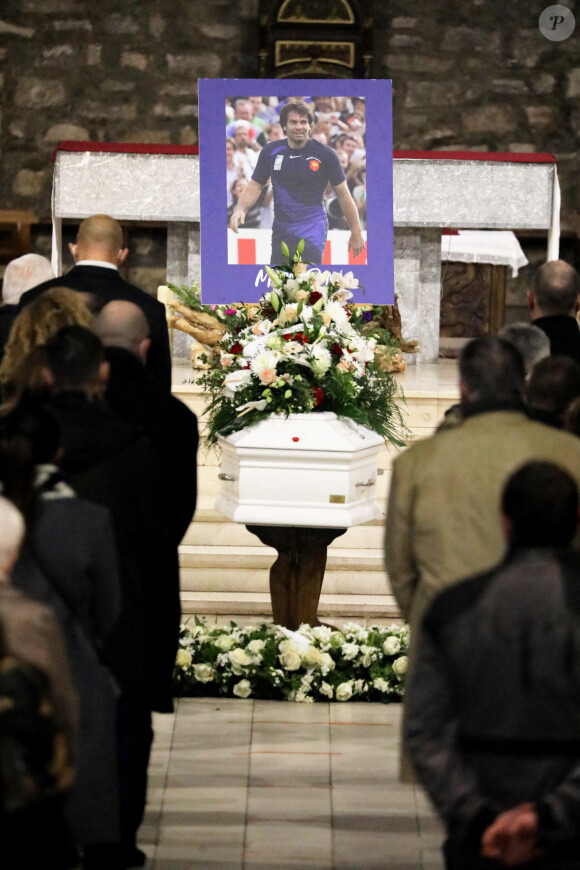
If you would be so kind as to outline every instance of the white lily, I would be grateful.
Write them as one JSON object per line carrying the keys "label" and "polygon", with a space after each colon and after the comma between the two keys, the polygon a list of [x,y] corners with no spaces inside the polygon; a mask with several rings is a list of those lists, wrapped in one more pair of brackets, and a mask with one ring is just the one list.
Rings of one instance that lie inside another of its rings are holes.
{"label": "white lily", "polygon": [[227,374],[223,382],[224,388],[224,393],[232,398],[237,389],[244,385],[251,380],[252,374],[249,369],[238,369]]}
{"label": "white lily", "polygon": [[259,400],[257,401],[251,401],[239,406],[237,416],[239,417],[243,416],[253,410],[262,411],[266,408],[267,403],[266,400]]}

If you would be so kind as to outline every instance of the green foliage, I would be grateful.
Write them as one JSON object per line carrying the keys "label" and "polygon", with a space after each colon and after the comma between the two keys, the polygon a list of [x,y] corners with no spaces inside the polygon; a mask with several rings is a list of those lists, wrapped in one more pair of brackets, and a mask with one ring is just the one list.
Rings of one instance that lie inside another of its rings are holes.
{"label": "green foliage", "polygon": [[207,311],[207,306],[202,305],[201,300],[201,292],[199,284],[193,280],[190,285],[177,285],[170,283],[166,284],[175,294],[183,304],[195,311],[202,312]]}

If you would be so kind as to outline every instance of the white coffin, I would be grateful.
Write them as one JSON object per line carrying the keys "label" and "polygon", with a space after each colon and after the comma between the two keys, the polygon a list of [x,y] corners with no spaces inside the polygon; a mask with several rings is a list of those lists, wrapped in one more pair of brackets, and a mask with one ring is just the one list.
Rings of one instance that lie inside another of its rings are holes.
{"label": "white coffin", "polygon": [[220,492],[215,508],[234,521],[246,524],[345,528],[377,518],[381,512],[375,498],[378,454],[384,442],[375,432],[329,412],[308,414],[292,414],[288,417],[274,416],[219,441],[222,452],[220,475]]}

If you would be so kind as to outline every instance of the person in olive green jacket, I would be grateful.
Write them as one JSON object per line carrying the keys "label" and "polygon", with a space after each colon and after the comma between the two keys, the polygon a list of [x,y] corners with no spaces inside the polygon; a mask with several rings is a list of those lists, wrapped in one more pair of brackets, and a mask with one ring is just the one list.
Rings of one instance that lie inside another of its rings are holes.
{"label": "person in olive green jacket", "polygon": [[503,558],[505,546],[500,523],[500,503],[502,489],[508,477],[530,459],[558,462],[580,485],[580,438],[528,419],[523,406],[524,369],[522,357],[514,347],[498,337],[484,336],[467,344],[459,360],[461,406],[465,418],[459,425],[442,429],[432,436],[413,444],[395,460],[389,497],[385,535],[386,565],[392,589],[404,619],[410,622],[412,632],[418,625],[428,605],[438,592],[461,579],[494,567]]}

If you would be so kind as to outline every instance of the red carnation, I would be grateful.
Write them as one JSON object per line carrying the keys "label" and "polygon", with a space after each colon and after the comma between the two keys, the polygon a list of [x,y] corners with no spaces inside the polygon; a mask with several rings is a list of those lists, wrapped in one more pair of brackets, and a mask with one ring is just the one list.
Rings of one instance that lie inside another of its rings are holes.
{"label": "red carnation", "polygon": [[339,356],[339,357],[343,355],[343,350],[339,343],[337,342],[336,342],[331,345],[331,352],[337,356]]}
{"label": "red carnation", "polygon": [[243,353],[243,346],[238,341],[231,346],[229,351],[231,354],[238,355]]}
{"label": "red carnation", "polygon": [[325,393],[323,389],[319,387],[314,387],[313,385],[312,389],[314,401],[314,406],[316,407],[320,406],[323,402],[325,398]]}
{"label": "red carnation", "polygon": [[309,303],[312,305],[322,298],[322,294],[318,291],[311,291],[309,297]]}

